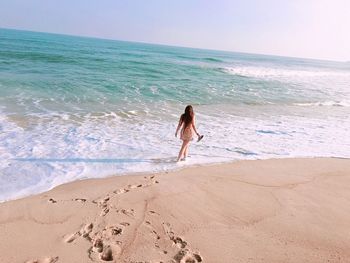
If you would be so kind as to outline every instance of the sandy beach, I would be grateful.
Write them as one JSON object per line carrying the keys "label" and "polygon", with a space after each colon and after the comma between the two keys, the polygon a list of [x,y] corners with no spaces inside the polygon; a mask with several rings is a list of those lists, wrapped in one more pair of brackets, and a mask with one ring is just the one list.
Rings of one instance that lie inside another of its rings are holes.
{"label": "sandy beach", "polygon": [[215,263],[224,262],[350,262],[350,159],[315,158],[311,159],[277,159],[253,161],[242,161],[226,164],[186,168],[179,171],[150,175],[120,176],[103,179],[90,179],[62,185],[46,193],[0,204],[0,263],[33,262],[62,262],[66,263],[83,262],[206,262]]}

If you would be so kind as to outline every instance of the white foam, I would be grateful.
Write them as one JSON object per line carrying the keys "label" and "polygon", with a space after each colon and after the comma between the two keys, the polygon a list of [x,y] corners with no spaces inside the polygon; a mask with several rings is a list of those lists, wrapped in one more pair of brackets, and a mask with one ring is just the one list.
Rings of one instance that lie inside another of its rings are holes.
{"label": "white foam", "polygon": [[294,105],[301,106],[328,106],[345,107],[350,107],[350,102],[345,100],[343,101],[321,101],[317,102],[303,103],[294,103]]}
{"label": "white foam", "polygon": [[0,113],[0,200],[7,200],[47,190],[60,184],[85,178],[102,177],[140,172],[150,172],[174,169],[187,165],[231,161],[229,160],[313,156],[327,156],[350,157],[350,140],[347,136],[350,132],[350,122],[346,115],[342,118],[338,116],[334,117],[321,118],[316,114],[306,117],[296,114],[294,107],[292,115],[278,113],[274,105],[263,108],[236,108],[229,105],[217,107],[209,106],[197,106],[198,130],[206,136],[201,143],[192,143],[190,150],[191,158],[179,165],[174,162],[181,144],[180,140],[173,137],[178,119],[173,107],[163,108],[159,113],[151,115],[140,114],[139,110],[132,110],[126,118],[116,113],[79,115],[79,121],[71,121],[78,116],[63,114],[60,119],[44,115],[38,116],[27,116],[30,126],[21,127],[21,122],[17,123]]}
{"label": "white foam", "polygon": [[309,78],[332,77],[350,77],[350,72],[346,71],[317,70],[307,69],[304,70],[288,68],[276,68],[260,66],[238,66],[236,67],[225,67],[224,70],[226,72],[235,75],[250,77],[270,79],[279,79],[283,78],[286,79]]}

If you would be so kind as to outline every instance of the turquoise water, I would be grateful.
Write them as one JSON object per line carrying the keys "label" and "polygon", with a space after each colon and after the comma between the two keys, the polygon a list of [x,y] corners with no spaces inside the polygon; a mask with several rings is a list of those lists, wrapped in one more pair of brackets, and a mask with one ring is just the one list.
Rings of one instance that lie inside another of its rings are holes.
{"label": "turquoise water", "polygon": [[[350,157],[350,140],[348,136],[350,129],[350,65],[345,63],[193,49],[21,31],[0,29],[0,200],[6,200],[46,190],[60,184],[78,179],[148,171],[161,171],[194,164],[222,162],[240,159],[256,159],[303,156],[327,156]],[[199,131],[206,136],[202,143],[192,143],[190,160],[180,164],[174,163],[180,144],[174,133],[179,116],[187,104],[192,104],[196,112]]]}

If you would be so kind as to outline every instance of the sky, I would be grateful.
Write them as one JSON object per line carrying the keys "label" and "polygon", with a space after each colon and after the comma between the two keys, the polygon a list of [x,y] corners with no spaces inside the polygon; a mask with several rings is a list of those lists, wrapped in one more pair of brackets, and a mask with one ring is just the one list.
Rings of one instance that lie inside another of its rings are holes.
{"label": "sky", "polygon": [[345,61],[350,61],[350,0],[0,0],[0,28],[9,28],[113,39],[200,48],[275,55]]}

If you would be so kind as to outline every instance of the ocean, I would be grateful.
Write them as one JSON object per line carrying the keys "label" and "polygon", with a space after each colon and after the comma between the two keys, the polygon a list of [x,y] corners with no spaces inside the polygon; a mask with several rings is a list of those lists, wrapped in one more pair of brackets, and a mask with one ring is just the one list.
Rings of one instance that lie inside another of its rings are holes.
{"label": "ocean", "polygon": [[[350,63],[206,50],[99,39],[4,29],[0,29],[0,201],[9,200],[45,191],[55,186],[75,180],[145,172],[160,172],[192,165],[227,162],[236,160],[299,157],[350,157]],[[200,143],[194,141],[190,148],[190,158],[180,163],[175,162],[181,143],[174,135],[179,118],[187,104],[193,105],[196,115],[198,131],[205,136]]]}

